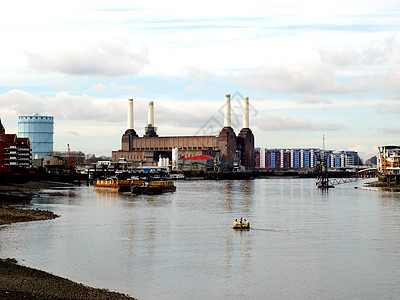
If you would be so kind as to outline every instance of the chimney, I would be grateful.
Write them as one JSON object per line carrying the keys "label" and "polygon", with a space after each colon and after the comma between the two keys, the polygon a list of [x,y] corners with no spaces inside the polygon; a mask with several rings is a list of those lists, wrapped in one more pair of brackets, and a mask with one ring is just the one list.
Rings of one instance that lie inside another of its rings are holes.
{"label": "chimney", "polygon": [[224,127],[231,127],[231,107],[230,98],[230,94],[226,94],[225,97],[225,112]]}
{"label": "chimney", "polygon": [[133,99],[128,99],[128,116],[127,125],[127,129],[134,129],[134,123],[133,114],[134,116],[133,107]]}
{"label": "chimney", "polygon": [[150,101],[148,104],[148,125],[152,127],[154,127],[154,105],[153,101]]}
{"label": "chimney", "polygon": [[249,99],[248,97],[244,97],[243,110],[243,128],[249,128]]}

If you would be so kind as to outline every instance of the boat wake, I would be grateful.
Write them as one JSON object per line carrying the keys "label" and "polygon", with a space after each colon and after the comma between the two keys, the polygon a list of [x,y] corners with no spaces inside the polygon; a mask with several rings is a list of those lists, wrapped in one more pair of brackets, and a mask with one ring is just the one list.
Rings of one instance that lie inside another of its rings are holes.
{"label": "boat wake", "polygon": [[283,230],[273,229],[255,228],[251,228],[252,232],[253,230],[262,231],[277,232],[289,232],[289,230]]}

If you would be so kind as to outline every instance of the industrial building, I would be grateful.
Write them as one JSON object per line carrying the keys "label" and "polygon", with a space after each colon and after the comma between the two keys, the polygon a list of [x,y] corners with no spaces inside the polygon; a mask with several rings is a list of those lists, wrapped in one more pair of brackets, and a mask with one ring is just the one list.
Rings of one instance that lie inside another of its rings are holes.
{"label": "industrial building", "polygon": [[360,165],[360,160],[357,152],[353,151],[344,151],[334,152],[331,150],[324,150],[316,148],[292,149],[275,149],[255,148],[255,167],[258,169],[289,169],[312,168],[316,165],[320,155],[324,152],[327,158],[327,168],[346,168]]}
{"label": "industrial building", "polygon": [[388,145],[386,146],[379,146],[378,149],[377,163],[378,171],[381,175],[399,175],[400,173],[400,146]]}
{"label": "industrial building", "polygon": [[54,131],[53,127],[54,123],[54,117],[50,116],[45,116],[35,113],[36,114],[25,116],[18,116],[18,136],[21,137],[29,138],[31,143],[33,159],[37,159],[44,158],[46,154],[53,151],[53,137]]}
{"label": "industrial building", "polygon": [[128,99],[128,128],[122,136],[121,150],[111,152],[113,161],[117,161],[121,159],[143,165],[156,165],[160,158],[169,158],[174,163],[172,152],[177,151],[176,157],[181,159],[205,155],[213,157],[218,168],[226,170],[233,170],[241,167],[245,169],[250,170],[254,168],[254,136],[249,126],[249,100],[246,96],[243,101],[243,127],[237,137],[231,125],[231,103],[230,96],[228,93],[225,97],[225,105],[224,126],[218,136],[165,136],[159,137],[154,122],[154,102],[150,101],[148,105],[148,124],[145,128],[145,133],[143,137],[139,137],[134,127],[133,99]]}
{"label": "industrial building", "polygon": [[25,169],[31,165],[32,155],[31,151],[30,142],[28,138],[23,138],[19,137],[15,134],[6,134],[5,129],[0,120],[0,175],[20,174]]}

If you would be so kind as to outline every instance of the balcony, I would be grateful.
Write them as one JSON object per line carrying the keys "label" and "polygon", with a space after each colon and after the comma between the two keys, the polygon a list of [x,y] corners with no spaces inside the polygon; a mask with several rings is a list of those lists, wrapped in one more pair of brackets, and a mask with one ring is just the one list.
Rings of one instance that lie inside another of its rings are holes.
{"label": "balcony", "polygon": [[27,157],[31,156],[30,153],[26,152],[28,153],[19,153],[19,157]]}
{"label": "balcony", "polygon": [[30,159],[28,157],[26,158],[21,157],[17,160],[20,161],[30,161]]}

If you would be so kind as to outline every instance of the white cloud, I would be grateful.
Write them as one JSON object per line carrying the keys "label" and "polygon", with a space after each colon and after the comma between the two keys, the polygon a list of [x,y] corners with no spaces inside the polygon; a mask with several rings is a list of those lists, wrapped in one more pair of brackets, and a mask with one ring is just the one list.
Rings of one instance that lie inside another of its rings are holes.
{"label": "white cloud", "polygon": [[266,116],[259,116],[253,118],[252,123],[262,130],[271,131],[284,131],[286,130],[301,131],[305,130],[310,131],[334,131],[341,130],[345,128],[343,125],[335,124],[313,123],[306,117],[298,116],[293,117],[285,115],[279,115],[273,112],[269,112]]}
{"label": "white cloud", "polygon": [[139,87],[133,86],[124,86],[116,83],[112,83],[111,86],[112,89],[116,91],[123,92],[130,92],[134,93],[141,92],[141,89]]}
{"label": "white cloud", "polygon": [[334,69],[329,65],[318,62],[305,62],[301,63],[291,62],[292,63],[285,62],[283,63],[269,63],[253,71],[246,72],[243,76],[243,83],[246,88],[255,89],[260,89],[267,92],[274,93],[302,93],[306,94],[323,93],[335,93],[342,90],[342,86],[335,78]]}
{"label": "white cloud", "polygon": [[392,127],[387,127],[378,129],[379,132],[384,133],[400,135],[400,127],[398,126],[390,126]]}
{"label": "white cloud", "polygon": [[330,48],[320,49],[319,53],[322,61],[339,67],[354,66],[361,66],[380,65],[398,60],[396,57],[399,53],[400,49],[400,43],[396,35],[391,34],[389,37],[385,37],[382,39],[377,40],[361,47],[350,47]]}
{"label": "white cloud", "polygon": [[394,94],[397,98],[400,98],[400,63],[396,65],[383,76],[385,90],[390,92]]}
{"label": "white cloud", "polygon": [[384,114],[400,114],[400,104],[393,104],[379,103],[376,107],[376,111],[379,113]]}
{"label": "white cloud", "polygon": [[306,104],[315,104],[319,103],[326,104],[333,104],[333,101],[326,98],[322,96],[317,95],[301,94],[297,94],[294,98],[295,101]]}
{"label": "white cloud", "polygon": [[1,110],[6,109],[11,110],[14,115],[32,114],[36,112],[55,116],[56,119],[67,120],[85,120],[108,121],[120,121],[121,117],[125,111],[124,101],[121,99],[116,100],[112,99],[103,99],[99,100],[88,95],[81,95],[77,96],[62,92],[56,94],[55,97],[49,97],[41,99],[31,94],[21,90],[12,90],[4,95],[0,95],[0,106]]}
{"label": "white cloud", "polygon": [[110,37],[103,37],[96,40],[91,40],[77,44],[73,43],[69,45],[64,44],[56,45],[51,48],[46,49],[26,50],[25,54],[30,67],[41,72],[56,72],[71,75],[78,75],[87,76],[91,75],[108,77],[112,77],[128,75],[136,75],[148,62],[148,56],[147,49],[142,47],[139,51],[136,52],[131,42],[125,37],[117,36]]}
{"label": "white cloud", "polygon": [[182,72],[184,77],[189,79],[193,81],[194,83],[199,84],[205,80],[216,81],[218,81],[218,79],[215,72],[197,67],[195,66],[185,66]]}
{"label": "white cloud", "polygon": [[14,113],[16,112],[20,115],[31,114],[35,112],[42,107],[42,103],[41,99],[22,90],[15,89],[10,91],[3,95],[0,95],[0,106],[2,111],[7,110]]}
{"label": "white cloud", "polygon": [[108,91],[108,88],[105,86],[99,83],[100,84],[97,84],[91,87],[90,90],[95,93],[104,93]]}

